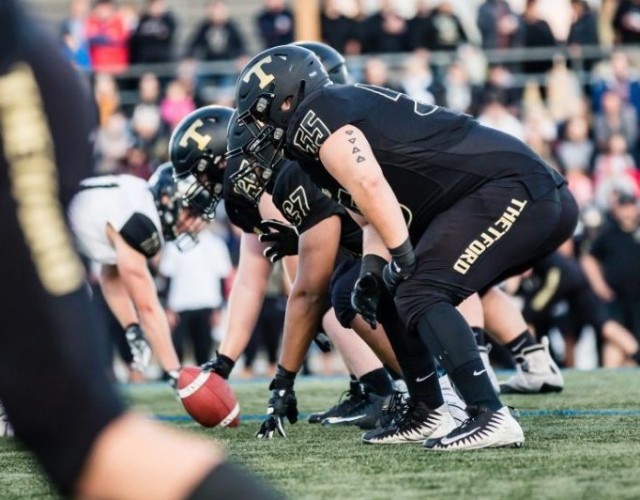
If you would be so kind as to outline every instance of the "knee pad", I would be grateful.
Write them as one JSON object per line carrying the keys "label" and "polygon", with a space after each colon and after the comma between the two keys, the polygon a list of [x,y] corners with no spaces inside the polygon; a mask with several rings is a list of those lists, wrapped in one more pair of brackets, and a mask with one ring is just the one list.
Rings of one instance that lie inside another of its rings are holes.
{"label": "knee pad", "polygon": [[357,314],[351,305],[351,293],[355,283],[358,278],[360,269],[359,261],[355,261],[349,265],[343,265],[338,267],[334,273],[331,283],[331,302],[338,320],[341,325],[346,328],[351,328],[351,324]]}
{"label": "knee pad", "polygon": [[426,343],[436,359],[448,373],[452,373],[454,369],[474,360],[478,357],[478,349],[472,332],[469,326],[461,315],[451,303],[440,302],[431,305],[425,309],[421,315],[417,318],[416,327],[422,340]]}

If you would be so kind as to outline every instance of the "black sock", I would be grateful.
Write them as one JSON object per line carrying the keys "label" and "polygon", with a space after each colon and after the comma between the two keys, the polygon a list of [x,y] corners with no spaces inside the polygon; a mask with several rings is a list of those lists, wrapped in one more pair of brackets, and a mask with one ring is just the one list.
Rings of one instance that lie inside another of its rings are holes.
{"label": "black sock", "polygon": [[441,393],[436,366],[432,356],[429,356],[431,360],[427,360],[423,357],[407,357],[402,360],[402,367],[405,381],[411,400],[415,403],[421,402],[431,409],[436,409],[443,405],[444,401]]}
{"label": "black sock", "polygon": [[435,359],[425,344],[417,335],[411,335],[406,329],[402,321],[397,317],[387,317],[383,325],[400,365],[410,398],[415,403],[422,402],[429,408],[434,409],[438,408],[444,404],[436,370]]}
{"label": "black sock", "polygon": [[504,345],[515,356],[521,355],[523,349],[534,346],[538,343],[536,339],[531,332],[527,329],[513,340]]}
{"label": "black sock", "polygon": [[361,390],[360,385],[360,383],[358,379],[354,374],[350,373],[350,385],[349,392],[353,395],[360,394]]}
{"label": "black sock", "polygon": [[471,329],[474,335],[476,342],[476,344],[480,347],[484,346],[486,342],[485,339],[485,331],[483,328],[479,327],[472,327]]}
{"label": "black sock", "polygon": [[389,375],[393,381],[402,380],[402,375],[389,366],[385,364],[384,365],[384,366],[387,371]]}
{"label": "black sock", "polygon": [[494,410],[500,409],[502,405],[493,387],[480,358],[475,340],[470,328],[462,316],[450,303],[436,303],[420,316],[416,325],[421,338],[430,349],[447,372],[453,384],[461,394],[467,405],[484,406]]}
{"label": "black sock", "polygon": [[365,374],[360,377],[360,382],[369,388],[373,393],[382,396],[390,395],[393,389],[389,376],[384,368],[378,368]]}
{"label": "black sock", "polygon": [[469,362],[457,368],[450,374],[450,378],[463,396],[466,403],[471,406],[486,407],[494,411],[498,410],[503,406],[496,394],[492,386],[481,359],[477,359]]}
{"label": "black sock", "polygon": [[210,471],[194,488],[186,498],[189,500],[207,500],[213,498],[235,499],[258,498],[267,500],[272,499],[285,499],[284,495],[274,489],[263,480],[254,475],[237,465],[227,462],[223,462]]}

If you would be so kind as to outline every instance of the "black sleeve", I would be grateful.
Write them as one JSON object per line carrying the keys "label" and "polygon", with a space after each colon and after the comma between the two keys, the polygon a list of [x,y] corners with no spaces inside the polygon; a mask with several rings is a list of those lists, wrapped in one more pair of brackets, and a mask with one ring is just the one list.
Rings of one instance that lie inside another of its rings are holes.
{"label": "black sleeve", "polygon": [[294,157],[317,160],[319,148],[334,131],[349,123],[355,118],[351,116],[351,108],[349,98],[351,92],[335,92],[340,88],[345,89],[345,86],[337,85],[332,85],[315,92],[305,99],[294,113],[287,131],[287,148]]}
{"label": "black sleeve", "polygon": [[82,88],[77,74],[63,57],[55,40],[46,36],[43,29],[25,16],[18,1],[0,0],[0,211],[0,232],[3,236],[0,252],[0,261],[6,263],[0,283],[0,346],[0,396],[18,438],[33,452],[52,481],[64,495],[72,495],[97,438],[105,427],[122,413],[123,408],[107,375],[108,359],[103,339],[107,336],[104,325],[93,316],[84,281],[81,261],[75,252],[64,220],[63,205],[91,166],[91,121],[86,89]]}
{"label": "black sleeve", "polygon": [[150,258],[157,254],[161,247],[161,241],[159,231],[151,219],[142,213],[135,212],[128,220],[119,232],[127,244],[137,251],[143,254],[145,257]]}
{"label": "black sleeve", "polygon": [[345,213],[344,209],[325,195],[299,167],[295,162],[289,162],[280,169],[273,191],[273,202],[289,223],[295,226],[300,234],[310,229],[323,220],[334,215],[341,215]]}

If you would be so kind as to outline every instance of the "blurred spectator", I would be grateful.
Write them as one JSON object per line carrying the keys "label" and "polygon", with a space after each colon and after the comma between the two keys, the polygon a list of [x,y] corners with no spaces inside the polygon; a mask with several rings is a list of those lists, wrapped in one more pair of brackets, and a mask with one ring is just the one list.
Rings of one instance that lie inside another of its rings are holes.
{"label": "blurred spectator", "polygon": [[509,134],[521,140],[524,140],[524,128],[521,122],[514,116],[508,110],[499,100],[494,100],[487,103],[478,118],[479,123],[486,126]]}
{"label": "blurred spectator", "polygon": [[466,69],[459,61],[454,61],[448,66],[446,74],[441,85],[434,91],[434,95],[436,104],[447,108],[466,113],[471,113],[473,105],[478,101],[480,89],[470,83]]}
{"label": "blurred spectator", "polygon": [[611,73],[600,79],[595,81],[592,86],[592,106],[595,113],[601,110],[603,96],[609,89],[619,95],[623,102],[631,104],[636,109],[636,113],[640,116],[640,84],[636,76],[632,72],[628,57],[625,53],[619,52],[615,52],[611,55],[610,62]]}
{"label": "blurred spectator", "polygon": [[201,94],[200,83],[198,79],[197,68],[197,64],[195,60],[191,59],[186,59],[179,62],[176,71],[176,80],[179,81],[185,90],[191,96],[197,108],[207,104]]}
{"label": "blurred spectator", "polygon": [[325,0],[324,3],[321,18],[321,28],[323,41],[334,48],[339,52],[345,55],[355,55],[360,53],[361,49],[361,45],[359,39],[359,25],[356,19],[357,12],[350,13],[350,16],[342,10],[338,4],[338,0]]}
{"label": "blurred spectator", "polygon": [[162,118],[171,130],[189,113],[196,109],[194,101],[187,91],[179,81],[173,80],[167,87],[165,96],[161,103],[160,109]]}
{"label": "blurred spectator", "polygon": [[401,90],[410,97],[418,101],[430,104],[435,104],[435,99],[432,92],[437,85],[435,81],[429,65],[429,59],[427,55],[420,53],[408,57],[405,61],[403,73],[400,82]]}
{"label": "blurred spectator", "polygon": [[636,196],[624,193],[619,195],[613,205],[612,220],[603,230],[593,243],[590,253],[583,257],[582,264],[596,294],[609,305],[613,317],[633,333],[636,339],[640,339],[640,214]]}
{"label": "blurred spectator", "polygon": [[603,95],[601,112],[595,115],[593,127],[595,139],[599,149],[603,151],[607,149],[611,137],[615,134],[619,134],[624,137],[631,151],[634,151],[638,138],[638,116],[635,109],[631,105],[623,103],[619,95],[612,91],[608,91]]}
{"label": "blurred spectator", "polygon": [[613,21],[613,26],[615,33],[617,42],[623,44],[638,44],[640,41],[640,0],[620,0]]}
{"label": "blurred spectator", "polygon": [[130,128],[132,136],[132,140],[139,144],[147,153],[149,157],[160,160],[166,158],[167,154],[166,148],[168,141],[167,135],[161,117],[159,108],[155,105],[139,104],[134,110],[130,123]]}
{"label": "blurred spectator", "polygon": [[594,176],[595,196],[596,203],[600,209],[605,211],[609,210],[616,193],[623,192],[637,194],[638,190],[637,172],[635,163],[627,148],[627,142],[624,136],[620,134],[613,134],[609,140],[607,152],[597,156],[595,164]]}
{"label": "blurred spectator", "polygon": [[64,20],[61,24],[61,35],[65,51],[69,59],[77,66],[84,69],[89,69],[91,64],[88,41],[86,35],[86,24],[89,11],[89,0],[71,0],[69,6],[69,17]]}
{"label": "blurred spectator", "polygon": [[390,81],[388,73],[388,67],[384,60],[373,57],[367,59],[364,66],[363,79],[362,83],[399,90],[398,86]]}
{"label": "blurred spectator", "polygon": [[[572,14],[572,22],[567,40],[569,52],[574,57],[582,57],[582,46],[596,46],[599,44],[598,23],[597,17],[586,0],[571,0]],[[584,68],[589,71],[597,59],[593,58],[588,58],[584,60]]]}
{"label": "blurred spectator", "polygon": [[[556,161],[552,154],[551,143],[556,140],[557,132],[557,128],[551,117],[549,112],[542,102],[537,100],[532,102],[526,107],[524,123],[524,139],[528,146],[542,158],[547,163],[552,167],[557,169]],[[540,91],[536,91],[538,95]]]}
{"label": "blurred spectator", "polygon": [[172,57],[173,44],[176,27],[176,22],[173,14],[169,11],[166,0],[147,0],[139,21],[130,41],[130,58],[132,63],[160,63],[170,61]]}
{"label": "blurred spectator", "polygon": [[206,229],[198,234],[198,245],[185,252],[180,251],[175,243],[167,245],[162,257],[159,269],[161,274],[169,279],[167,302],[167,313],[174,327],[173,338],[176,351],[180,360],[184,359],[184,345],[187,340],[191,342],[196,363],[200,365],[208,361],[211,357],[213,342],[211,333],[214,316],[224,304],[224,296],[222,292],[225,280],[231,272],[231,264],[228,250],[222,239]]}
{"label": "blurred spectator", "polygon": [[574,117],[568,121],[565,131],[565,136],[559,143],[557,147],[556,153],[559,165],[565,175],[571,176],[577,173],[584,175],[588,175],[592,172],[592,167],[595,151],[595,147],[588,135],[589,130],[587,121],[580,117]]}
{"label": "blurred spectator", "polygon": [[293,14],[290,9],[286,7],[284,0],[264,0],[264,7],[257,16],[256,21],[259,33],[263,42],[263,48],[270,48],[275,46],[288,44],[294,42],[294,21]]}
{"label": "blurred spectator", "polygon": [[412,48],[424,48],[434,51],[448,51],[455,50],[462,44],[467,42],[467,37],[463,27],[459,19],[454,13],[452,4],[448,1],[442,1],[424,20],[417,16],[411,24],[412,30]]}
{"label": "blurred spectator", "polygon": [[518,18],[513,12],[509,4],[506,0],[486,0],[479,8],[478,13],[477,24],[481,34],[482,40],[482,47],[485,49],[502,49],[514,47],[516,42],[520,22]]}
{"label": "blurred spectator", "polygon": [[143,74],[140,79],[138,85],[138,103],[150,105],[159,105],[160,97],[160,83],[155,73],[148,72]]}
{"label": "blurred spectator", "polygon": [[99,117],[99,122],[101,126],[106,124],[111,115],[119,109],[120,105],[120,95],[114,78],[110,74],[104,73],[98,73],[95,78],[94,89],[94,95],[98,109]]}
{"label": "blurred spectator", "polygon": [[383,53],[406,52],[411,49],[410,37],[407,20],[398,13],[396,6],[396,0],[382,0],[380,11],[366,18],[362,23],[362,53]]}
{"label": "blurred spectator", "polygon": [[513,75],[505,66],[499,64],[490,67],[488,75],[481,94],[481,99],[480,106],[492,101],[498,101],[510,110],[513,114],[517,114],[519,111],[522,93],[521,89],[515,86]]}
{"label": "blurred spectator", "polygon": [[565,121],[576,114],[581,105],[583,98],[582,89],[577,75],[572,71],[568,69],[564,57],[555,56],[552,69],[548,72],[546,80],[547,96],[547,104],[554,120],[559,123]]}
{"label": "blurred spectator", "polygon": [[95,174],[108,174],[117,173],[121,163],[125,158],[131,142],[128,130],[128,122],[126,118],[123,114],[118,112],[110,115],[106,122],[98,129],[96,136],[95,147],[97,155],[96,170]]}
{"label": "blurred spectator", "polygon": [[87,36],[92,66],[95,71],[115,73],[124,71],[128,65],[129,59],[128,43],[129,31],[127,26],[118,12],[114,0],[98,0],[87,20]]}
{"label": "blurred spectator", "polygon": [[201,22],[194,32],[188,45],[187,56],[202,60],[211,61],[233,59],[242,55],[245,51],[245,43],[235,23],[229,19],[227,4],[221,0],[212,0],[207,7],[207,19]]}
{"label": "blurred spectator", "polygon": [[[521,45],[525,48],[555,47],[557,43],[547,22],[539,17],[537,10],[538,9],[537,0],[527,0],[525,10],[522,17],[519,36]],[[524,61],[522,67],[524,72],[528,74],[534,74],[545,73],[551,68],[552,64],[551,60],[540,60]]]}
{"label": "blurred spectator", "polygon": [[118,166],[118,174],[128,174],[148,180],[154,171],[156,166],[151,160],[147,152],[141,143],[135,142],[129,146],[124,157]]}
{"label": "blurred spectator", "polygon": [[120,4],[118,10],[118,14],[124,24],[126,30],[130,38],[133,33],[138,25],[139,15],[138,9],[133,1],[125,1]]}

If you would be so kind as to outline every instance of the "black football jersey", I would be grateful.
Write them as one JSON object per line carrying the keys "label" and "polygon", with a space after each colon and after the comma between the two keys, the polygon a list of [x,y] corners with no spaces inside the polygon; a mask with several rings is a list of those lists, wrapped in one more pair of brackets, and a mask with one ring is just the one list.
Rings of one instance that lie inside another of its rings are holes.
{"label": "black football jersey", "polygon": [[[367,139],[387,181],[393,190],[402,208],[412,239],[421,234],[434,217],[489,180],[513,177],[530,179],[534,192],[548,191],[561,183],[539,157],[520,141],[508,135],[479,125],[472,117],[439,107],[418,102],[399,92],[379,87],[358,84],[354,85],[333,85],[314,92],[303,101],[293,115],[287,131],[286,154],[298,161],[305,172],[335,200],[347,208],[357,211],[351,197],[324,168],[318,158],[319,148],[332,133],[349,123],[360,129]],[[358,153],[354,143],[354,154]]]}
{"label": "black football jersey", "polygon": [[300,235],[331,215],[338,215],[341,220],[341,231],[340,244],[342,248],[353,254],[360,255],[362,250],[362,232],[360,228],[343,207],[331,199],[329,194],[322,191],[302,170],[296,162],[285,160],[279,170],[272,191],[272,198],[275,205],[288,221],[297,228]]}

